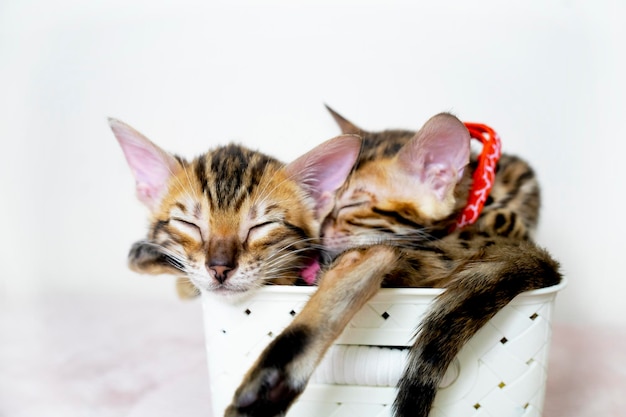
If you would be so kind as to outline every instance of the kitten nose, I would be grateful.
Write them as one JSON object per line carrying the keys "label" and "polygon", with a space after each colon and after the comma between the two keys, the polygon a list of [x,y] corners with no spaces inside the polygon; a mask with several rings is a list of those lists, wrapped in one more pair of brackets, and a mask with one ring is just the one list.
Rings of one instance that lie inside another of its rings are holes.
{"label": "kitten nose", "polygon": [[237,262],[240,246],[236,237],[225,237],[217,236],[210,239],[206,262],[206,266],[210,275],[218,282],[222,284],[233,275],[237,267]]}
{"label": "kitten nose", "polygon": [[226,265],[221,265],[217,264],[215,265],[211,264],[208,266],[209,272],[213,278],[221,284],[225,282],[232,274],[235,268],[234,266]]}

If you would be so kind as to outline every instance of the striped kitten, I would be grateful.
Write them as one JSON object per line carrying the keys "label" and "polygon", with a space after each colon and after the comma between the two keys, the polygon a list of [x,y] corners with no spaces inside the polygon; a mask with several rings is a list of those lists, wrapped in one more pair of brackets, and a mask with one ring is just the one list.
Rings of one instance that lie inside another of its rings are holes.
{"label": "striped kitten", "polygon": [[[188,297],[191,288],[228,295],[244,293],[265,284],[295,284],[301,272],[317,258],[321,220],[330,213],[334,201],[332,195],[344,182],[354,164],[360,149],[360,138],[354,135],[343,135],[326,142],[286,165],[267,155],[233,144],[215,148],[190,161],[167,153],[131,127],[111,118],[110,124],[135,178],[137,197],[150,211],[149,230],[146,238],[134,244],[129,254],[129,265],[134,271],[151,274],[170,274],[184,278],[178,290]],[[188,279],[194,287],[185,284]]]}
{"label": "striped kitten", "polygon": [[467,128],[456,118],[448,114],[440,114],[431,119],[418,131],[391,130],[373,133],[362,130],[331,110],[344,133],[358,134],[363,137],[363,148],[354,171],[336,194],[335,206],[324,220],[322,228],[323,246],[339,255],[320,278],[319,288],[296,318],[265,350],[244,379],[226,413],[228,417],[253,417],[282,416],[305,387],[316,365],[353,316],[381,286],[447,287],[423,320],[409,355],[408,363],[400,382],[393,410],[396,417],[427,417],[438,387],[448,366],[465,343],[498,311],[521,292],[554,285],[561,281],[557,262],[531,241],[537,222],[540,203],[538,185],[532,169],[517,157],[504,155],[498,164],[495,183],[482,214],[475,223],[455,231],[451,230],[466,202],[477,158],[470,155],[470,137]]}

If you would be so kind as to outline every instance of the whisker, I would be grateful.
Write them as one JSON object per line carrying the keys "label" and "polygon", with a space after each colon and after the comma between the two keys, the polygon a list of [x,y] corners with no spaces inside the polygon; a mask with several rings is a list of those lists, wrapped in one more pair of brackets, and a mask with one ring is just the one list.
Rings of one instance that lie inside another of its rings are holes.
{"label": "whisker", "polygon": [[[253,204],[260,205],[266,202],[267,200],[274,192],[277,189],[287,182],[293,180],[292,176],[288,176],[276,184],[272,188],[268,190],[269,184],[270,186],[271,181],[267,181],[262,190],[260,190],[253,202]],[[286,199],[278,202],[281,203],[287,201]]]}
{"label": "whisker", "polygon": [[162,245],[152,241],[146,241],[142,243],[156,248],[162,253],[166,256],[166,261],[177,269],[179,269],[183,272],[187,273],[191,268],[188,259],[179,253],[172,250]]}
{"label": "whisker", "polygon": [[[263,189],[259,192],[258,197],[253,203],[264,203],[268,197],[274,193],[274,191],[288,181],[295,181],[294,178],[297,173],[292,173],[286,177],[271,189],[267,190],[270,182],[268,182]],[[310,165],[307,165],[305,169],[308,175],[301,177],[300,183],[309,186],[313,186],[319,181],[318,179],[317,170],[310,168]]]}

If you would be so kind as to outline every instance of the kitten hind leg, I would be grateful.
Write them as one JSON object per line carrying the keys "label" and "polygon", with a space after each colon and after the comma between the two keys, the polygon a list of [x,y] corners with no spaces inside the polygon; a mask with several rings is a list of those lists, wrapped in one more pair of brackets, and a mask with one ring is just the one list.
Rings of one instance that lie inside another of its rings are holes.
{"label": "kitten hind leg", "polygon": [[234,395],[233,401],[225,413],[225,417],[267,417],[283,415],[295,400],[304,390],[313,371],[327,350],[359,309],[377,292],[384,277],[394,266],[397,260],[396,250],[382,245],[347,251],[338,258],[323,276],[318,289],[294,320],[263,352],[257,362],[248,373]]}

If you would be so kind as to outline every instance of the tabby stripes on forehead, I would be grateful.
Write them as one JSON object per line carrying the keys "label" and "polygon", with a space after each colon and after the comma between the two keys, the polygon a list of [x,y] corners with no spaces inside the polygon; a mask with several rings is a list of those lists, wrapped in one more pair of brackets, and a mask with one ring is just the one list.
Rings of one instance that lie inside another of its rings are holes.
{"label": "tabby stripes on forehead", "polygon": [[197,161],[195,168],[195,174],[200,183],[202,191],[205,194],[210,193],[210,190],[208,188],[208,181],[206,171],[206,164],[204,158],[200,156]]}
{"label": "tabby stripes on forehead", "polygon": [[274,161],[272,159],[266,156],[262,155],[254,155],[250,162],[249,170],[249,174],[252,182],[257,183],[265,171],[266,167],[269,163]]}
{"label": "tabby stripes on forehead", "polygon": [[235,201],[241,200],[241,189],[244,179],[242,178],[246,164],[243,153],[239,148],[232,146],[228,146],[219,150],[212,155],[210,169],[214,179],[213,186],[215,189],[215,196],[218,208],[223,209],[227,207]]}
{"label": "tabby stripes on forehead", "polygon": [[223,210],[229,208],[239,209],[246,196],[250,195],[258,184],[269,163],[279,163],[273,158],[253,152],[236,145],[229,145],[215,150],[208,159],[199,158],[196,167],[196,175],[200,182],[203,191],[206,195],[211,206],[215,209]]}
{"label": "tabby stripes on forehead", "polygon": [[410,131],[402,130],[388,130],[383,132],[373,133],[369,133],[363,137],[362,147],[362,151],[359,158],[358,165],[361,165],[366,162],[394,156],[407,142],[415,133]]}

